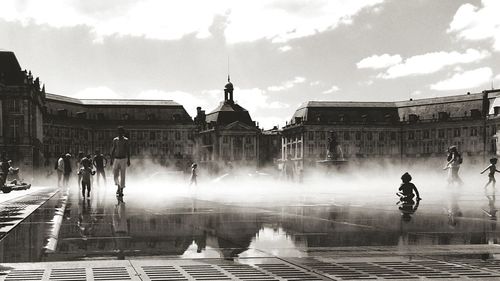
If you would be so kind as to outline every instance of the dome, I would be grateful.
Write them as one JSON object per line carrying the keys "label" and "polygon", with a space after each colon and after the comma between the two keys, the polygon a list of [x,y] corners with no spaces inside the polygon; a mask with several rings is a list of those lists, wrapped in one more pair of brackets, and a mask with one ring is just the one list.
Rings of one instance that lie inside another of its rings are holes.
{"label": "dome", "polygon": [[228,82],[225,86],[225,90],[232,90],[234,89],[233,85],[230,81],[230,77],[228,74]]}

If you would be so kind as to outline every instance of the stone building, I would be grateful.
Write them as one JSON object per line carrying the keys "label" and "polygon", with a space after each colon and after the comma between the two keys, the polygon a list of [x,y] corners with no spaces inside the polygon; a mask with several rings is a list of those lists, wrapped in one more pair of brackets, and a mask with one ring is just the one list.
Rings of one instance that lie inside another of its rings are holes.
{"label": "stone building", "polygon": [[34,79],[31,73],[21,69],[13,52],[0,51],[0,149],[6,152],[15,165],[20,167],[24,175],[29,175],[32,170],[45,166],[52,166],[58,156],[63,153],[76,154],[80,151],[90,154],[99,149],[104,154],[110,154],[112,140],[116,135],[116,126],[124,126],[130,141],[132,158],[139,160],[147,158],[162,164],[175,166],[182,169],[193,159],[194,139],[195,128],[192,119],[182,106],[174,101],[162,100],[129,100],[125,99],[107,100],[78,99],[46,93],[38,78]]}
{"label": "stone building", "polygon": [[34,167],[40,167],[43,163],[43,132],[42,128],[43,116],[43,112],[45,104],[45,89],[40,84],[39,78],[34,78],[31,71],[22,70],[14,53],[5,51],[0,51],[0,150],[6,152],[7,156],[14,161],[14,165],[29,171]]}
{"label": "stone building", "polygon": [[258,167],[259,145],[259,137],[261,132],[252,119],[248,111],[236,103],[233,98],[233,94],[234,88],[228,76],[228,82],[225,86],[224,91],[224,99],[217,108],[207,114],[199,108],[195,121],[198,127],[197,137],[197,156],[198,160],[216,174],[220,168],[231,165],[241,167],[249,166],[250,167]]}
{"label": "stone building", "polygon": [[500,90],[491,90],[480,93],[396,102],[348,102],[314,101],[306,102],[297,109],[289,123],[282,130],[282,161],[290,154],[299,170],[315,165],[317,161],[326,159],[326,140],[330,131],[336,132],[345,157],[351,160],[381,158],[391,160],[405,160],[418,157],[425,159],[442,158],[449,145],[457,145],[462,153],[467,156],[468,161],[474,162],[496,153],[496,138],[500,100]]}
{"label": "stone building", "polygon": [[44,153],[47,158],[53,159],[62,153],[76,153],[80,151],[92,153],[96,150],[108,155],[111,150],[112,139],[116,136],[116,127],[125,126],[126,134],[130,141],[131,157],[135,159],[151,159],[163,165],[176,165],[183,169],[192,160],[194,144],[194,126],[191,118],[182,105],[170,100],[85,99],[77,99],[51,94],[46,94],[45,109],[43,124],[43,137]]}

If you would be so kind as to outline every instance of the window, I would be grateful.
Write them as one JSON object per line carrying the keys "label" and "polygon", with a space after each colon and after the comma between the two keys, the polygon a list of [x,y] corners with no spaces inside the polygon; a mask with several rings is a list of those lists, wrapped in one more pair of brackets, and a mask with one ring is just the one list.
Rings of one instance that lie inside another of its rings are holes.
{"label": "window", "polygon": [[445,136],[445,130],[443,129],[439,129],[438,132],[438,138],[444,138]]}
{"label": "window", "polygon": [[392,141],[396,140],[396,132],[391,132],[390,135],[390,137]]}
{"label": "window", "polygon": [[385,139],[385,133],[383,132],[379,132],[379,141],[384,141]]}
{"label": "window", "polygon": [[10,120],[9,121],[9,125],[10,137],[14,139],[16,139],[20,137],[20,133],[22,129],[21,127],[22,121],[23,120],[17,119],[12,119]]}
{"label": "window", "polygon": [[320,140],[325,140],[325,133],[326,132],[322,131],[320,133]]}
{"label": "window", "polygon": [[367,140],[372,140],[373,139],[373,135],[372,132],[367,132]]}
{"label": "window", "polygon": [[223,139],[222,140],[224,144],[227,144],[229,141],[229,137],[227,136],[223,136]]}
{"label": "window", "polygon": [[308,140],[314,140],[314,132],[308,132]]}
{"label": "window", "polygon": [[478,134],[477,128],[475,127],[471,127],[470,132],[470,136],[477,136]]}
{"label": "window", "polygon": [[175,140],[180,140],[181,138],[181,132],[179,131],[175,131]]}
{"label": "window", "polygon": [[355,135],[355,139],[359,141],[360,139],[361,141],[361,132],[356,132]]}
{"label": "window", "polygon": [[150,134],[150,140],[153,141],[156,139],[156,133],[153,131],[151,131]]}
{"label": "window", "polygon": [[350,132],[344,132],[344,140],[350,140]]}
{"label": "window", "polygon": [[308,147],[308,153],[309,155],[313,155],[314,153],[314,146],[313,144],[309,144]]}
{"label": "window", "polygon": [[410,140],[414,140],[415,136],[415,135],[414,131],[409,131],[408,134],[408,139]]}
{"label": "window", "polygon": [[460,128],[454,128],[453,132],[453,136],[455,137],[459,137],[461,136],[461,132]]}
{"label": "window", "polygon": [[13,99],[8,102],[8,108],[11,113],[21,113],[21,106],[22,100]]}
{"label": "window", "polygon": [[245,143],[247,144],[251,144],[252,142],[251,137],[247,137],[249,136],[245,137]]}
{"label": "window", "polygon": [[430,137],[429,130],[424,130],[423,133],[423,139],[429,139]]}

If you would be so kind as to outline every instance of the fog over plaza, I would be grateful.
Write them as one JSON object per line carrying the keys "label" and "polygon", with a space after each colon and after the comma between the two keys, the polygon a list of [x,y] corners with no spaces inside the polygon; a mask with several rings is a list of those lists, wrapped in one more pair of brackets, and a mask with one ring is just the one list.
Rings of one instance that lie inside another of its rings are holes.
{"label": "fog over plaza", "polygon": [[277,125],[284,126],[300,103],[309,100],[393,101],[476,92],[499,85],[499,39],[498,1],[434,1],[430,0],[414,1],[365,0],[361,1],[183,1],[130,0],[124,1],[69,1],[5,0],[0,5],[0,48],[15,52],[22,66],[30,69],[45,82],[48,93],[83,98],[119,98],[172,99],[183,105],[193,118],[198,105],[210,112],[222,98],[222,89],[229,68],[235,88],[235,100],[249,111],[265,130]]}

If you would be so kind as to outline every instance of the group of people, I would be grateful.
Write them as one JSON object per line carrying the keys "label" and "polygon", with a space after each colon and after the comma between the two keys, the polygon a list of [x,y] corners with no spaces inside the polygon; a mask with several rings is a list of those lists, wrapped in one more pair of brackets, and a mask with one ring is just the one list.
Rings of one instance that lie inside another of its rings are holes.
{"label": "group of people", "polygon": [[[412,178],[409,173],[404,173],[401,178],[402,182],[397,193],[396,193],[400,200],[398,203],[400,209],[402,213],[402,218],[408,220],[418,207],[421,198],[417,187],[411,182]],[[451,146],[448,150],[447,161],[444,170],[448,170],[448,182],[449,186],[456,185],[461,186],[463,182],[458,174],[460,167],[463,162],[463,158],[456,146]],[[488,182],[484,185],[484,190],[489,200],[492,199],[494,202],[495,194],[495,183],[496,185],[495,173],[500,172],[496,167],[498,159],[493,157],[489,159],[490,164],[479,174],[483,174],[488,171]],[[491,186],[492,187],[491,194],[489,194],[487,189]],[[416,201],[413,201],[415,197]]]}
{"label": "group of people", "polygon": [[[93,175],[97,174],[97,183],[99,184],[101,176],[103,179],[104,183],[106,183],[105,167],[107,166],[107,158],[97,149],[94,156],[90,154],[84,154],[83,152],[79,152],[76,158],[75,167],[79,167],[76,173],[78,176],[78,186],[83,188],[81,189],[85,198],[85,188],[89,197],[90,195],[91,184]],[[71,176],[73,172],[71,161],[72,155],[68,153],[62,155],[56,162],[55,167],[58,177],[58,187],[67,187]]]}
{"label": "group of people", "polygon": [[[97,184],[102,176],[105,185],[106,183],[106,177],[105,168],[108,163],[107,158],[97,150],[94,156],[80,152],[77,157],[75,165],[79,169],[76,173],[78,176],[78,185],[81,189],[84,198],[90,197],[92,181],[92,176],[97,174]],[[125,137],[125,131],[123,127],[118,127],[118,136],[113,139],[112,148],[109,162],[113,169],[114,181],[117,187],[116,196],[123,196],[123,190],[125,187],[125,181],[126,169],[130,164],[130,157],[129,142],[127,137]],[[72,155],[68,153],[61,155],[54,166],[57,171],[59,187],[67,187],[71,176],[73,172],[71,162]]]}

